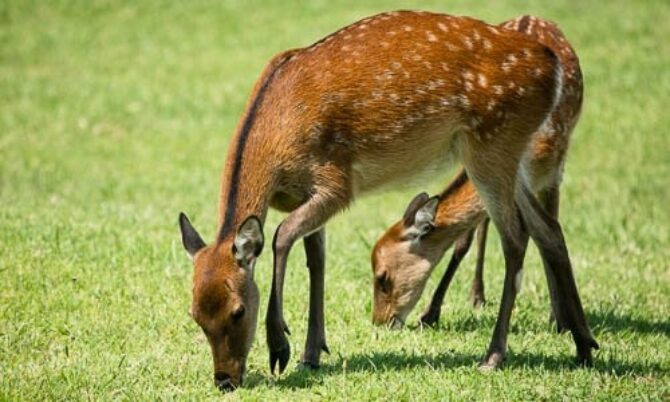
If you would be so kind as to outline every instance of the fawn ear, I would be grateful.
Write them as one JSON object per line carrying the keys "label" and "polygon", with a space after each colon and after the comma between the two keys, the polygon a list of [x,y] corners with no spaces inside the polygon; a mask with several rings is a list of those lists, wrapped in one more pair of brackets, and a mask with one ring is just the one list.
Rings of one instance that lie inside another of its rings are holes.
{"label": "fawn ear", "polygon": [[248,269],[252,267],[255,260],[261,253],[264,243],[264,236],[261,223],[258,217],[251,215],[239,227],[233,245],[233,253],[237,261],[241,267]]}
{"label": "fawn ear", "polygon": [[405,235],[412,239],[418,239],[430,232],[434,227],[434,221],[439,201],[439,197],[435,196],[429,199],[426,193],[423,193],[416,196],[409,205],[403,219],[403,224],[405,228]]}
{"label": "fawn ear", "polygon": [[182,212],[179,216],[179,222],[182,238],[182,242],[184,247],[192,259],[198,251],[206,246],[205,242],[202,239],[196,230],[192,225],[190,221],[186,215]]}
{"label": "fawn ear", "polygon": [[419,208],[423,205],[429,200],[429,196],[426,192],[422,192],[414,197],[407,207],[404,213],[403,218],[403,225],[406,227],[410,227],[414,224],[415,216]]}

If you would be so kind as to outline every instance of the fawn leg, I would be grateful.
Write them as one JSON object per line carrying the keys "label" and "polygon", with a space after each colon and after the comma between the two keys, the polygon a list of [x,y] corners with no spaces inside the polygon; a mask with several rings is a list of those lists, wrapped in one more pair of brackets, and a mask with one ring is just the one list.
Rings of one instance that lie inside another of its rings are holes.
{"label": "fawn leg", "polygon": [[446,270],[435,291],[428,307],[422,315],[420,319],[420,324],[431,326],[435,325],[439,320],[441,307],[447,290],[460,263],[469,250],[473,239],[474,230],[470,230],[458,239],[454,247],[454,252]]}
{"label": "fawn leg", "polygon": [[485,252],[488,229],[490,218],[486,217],[480,224],[477,229],[477,255],[475,275],[472,284],[470,294],[470,299],[473,307],[477,308],[482,306],[486,303],[484,291],[483,271],[485,258]]}

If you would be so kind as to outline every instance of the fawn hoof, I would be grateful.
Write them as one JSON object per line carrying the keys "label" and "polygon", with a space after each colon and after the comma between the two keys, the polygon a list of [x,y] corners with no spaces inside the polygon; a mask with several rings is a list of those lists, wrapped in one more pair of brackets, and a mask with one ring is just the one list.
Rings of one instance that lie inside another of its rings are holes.
{"label": "fawn hoof", "polygon": [[272,374],[275,375],[275,368],[278,362],[279,374],[283,373],[287,365],[290,358],[290,347],[288,343],[286,345],[277,350],[270,350],[270,369]]}
{"label": "fawn hoof", "polygon": [[504,355],[499,352],[494,352],[488,354],[479,364],[478,368],[480,372],[490,372],[498,369],[502,367],[502,364],[504,360]]}
{"label": "fawn hoof", "polygon": [[473,290],[471,291],[470,300],[473,308],[477,309],[483,307],[486,303],[485,297],[483,291],[477,290]]}
{"label": "fawn hoof", "polygon": [[315,363],[307,361],[301,361],[298,365],[298,370],[303,371],[314,371],[319,369],[320,367],[319,363]]}

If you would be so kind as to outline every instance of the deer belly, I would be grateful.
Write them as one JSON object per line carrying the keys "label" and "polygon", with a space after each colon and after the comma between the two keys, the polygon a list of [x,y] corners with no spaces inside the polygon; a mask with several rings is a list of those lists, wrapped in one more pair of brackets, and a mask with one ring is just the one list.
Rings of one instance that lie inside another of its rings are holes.
{"label": "deer belly", "polygon": [[394,141],[373,141],[374,147],[366,146],[365,150],[357,152],[357,157],[351,165],[354,194],[364,193],[393,186],[417,184],[436,177],[446,177],[449,167],[454,161],[456,131],[448,126],[442,126],[438,128],[409,133]]}

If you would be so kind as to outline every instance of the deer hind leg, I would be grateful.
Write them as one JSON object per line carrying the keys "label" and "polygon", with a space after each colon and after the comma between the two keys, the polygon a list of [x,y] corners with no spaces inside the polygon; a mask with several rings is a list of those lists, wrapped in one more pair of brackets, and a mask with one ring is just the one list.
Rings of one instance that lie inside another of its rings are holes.
{"label": "deer hind leg", "polygon": [[471,287],[470,294],[470,300],[474,308],[478,308],[482,306],[486,303],[485,297],[483,276],[483,272],[485,256],[485,252],[489,221],[490,223],[490,218],[487,217],[481,222],[477,228],[477,256],[475,274]]}
{"label": "deer hind leg", "polygon": [[592,358],[590,349],[598,349],[599,345],[593,337],[587,322],[579,296],[560,223],[544,210],[524,183],[519,182],[519,188],[515,195],[523,216],[523,220],[529,232],[540,251],[543,260],[546,264],[555,281],[556,300],[558,308],[555,312],[557,316],[557,321],[571,331],[577,350],[578,359],[581,364],[590,365]]}
{"label": "deer hind leg", "polygon": [[442,303],[451,281],[463,258],[467,255],[473,240],[474,230],[470,230],[458,239],[454,247],[454,252],[446,270],[437,287],[429,305],[420,318],[420,324],[430,326],[434,326],[439,320]]}
{"label": "deer hind leg", "polygon": [[487,370],[499,367],[505,358],[511,316],[521,279],[523,263],[529,237],[522,222],[520,213],[514,199],[515,186],[518,167],[528,136],[510,131],[506,137],[494,138],[488,142],[466,143],[475,140],[465,137],[465,146],[461,148],[464,166],[500,235],[505,259],[505,275],[503,292],[497,320],[488,350],[480,365],[480,369]]}
{"label": "deer hind leg", "polygon": [[[266,318],[267,341],[270,354],[270,368],[272,373],[279,362],[279,373],[283,372],[290,357],[290,346],[285,334],[290,334],[283,315],[283,286],[287,260],[291,248],[295,241],[316,231],[324,225],[330,217],[346,206],[346,192],[317,187],[314,193],[305,203],[289,214],[277,229],[273,242],[274,265],[271,291]],[[322,315],[323,297],[323,259],[318,257],[323,251],[322,246],[316,246],[317,239],[309,237],[306,244],[309,254],[310,280],[315,281],[311,284],[310,295],[310,318],[317,322],[320,317],[323,323]],[[319,339],[322,331],[315,326],[310,326],[307,343],[308,349],[305,356],[310,366],[318,366],[320,352],[324,347],[325,343],[316,351],[312,349],[323,340]]]}
{"label": "deer hind leg", "polygon": [[[559,312],[560,305],[559,300],[559,295],[556,283],[556,279],[546,260],[543,259],[543,265],[548,286],[551,305],[551,309],[549,321],[556,322],[556,329],[559,334],[568,330],[567,323],[561,319],[564,315]],[[560,190],[557,184],[540,191],[538,195],[539,200],[547,213],[553,218],[558,220]]]}

